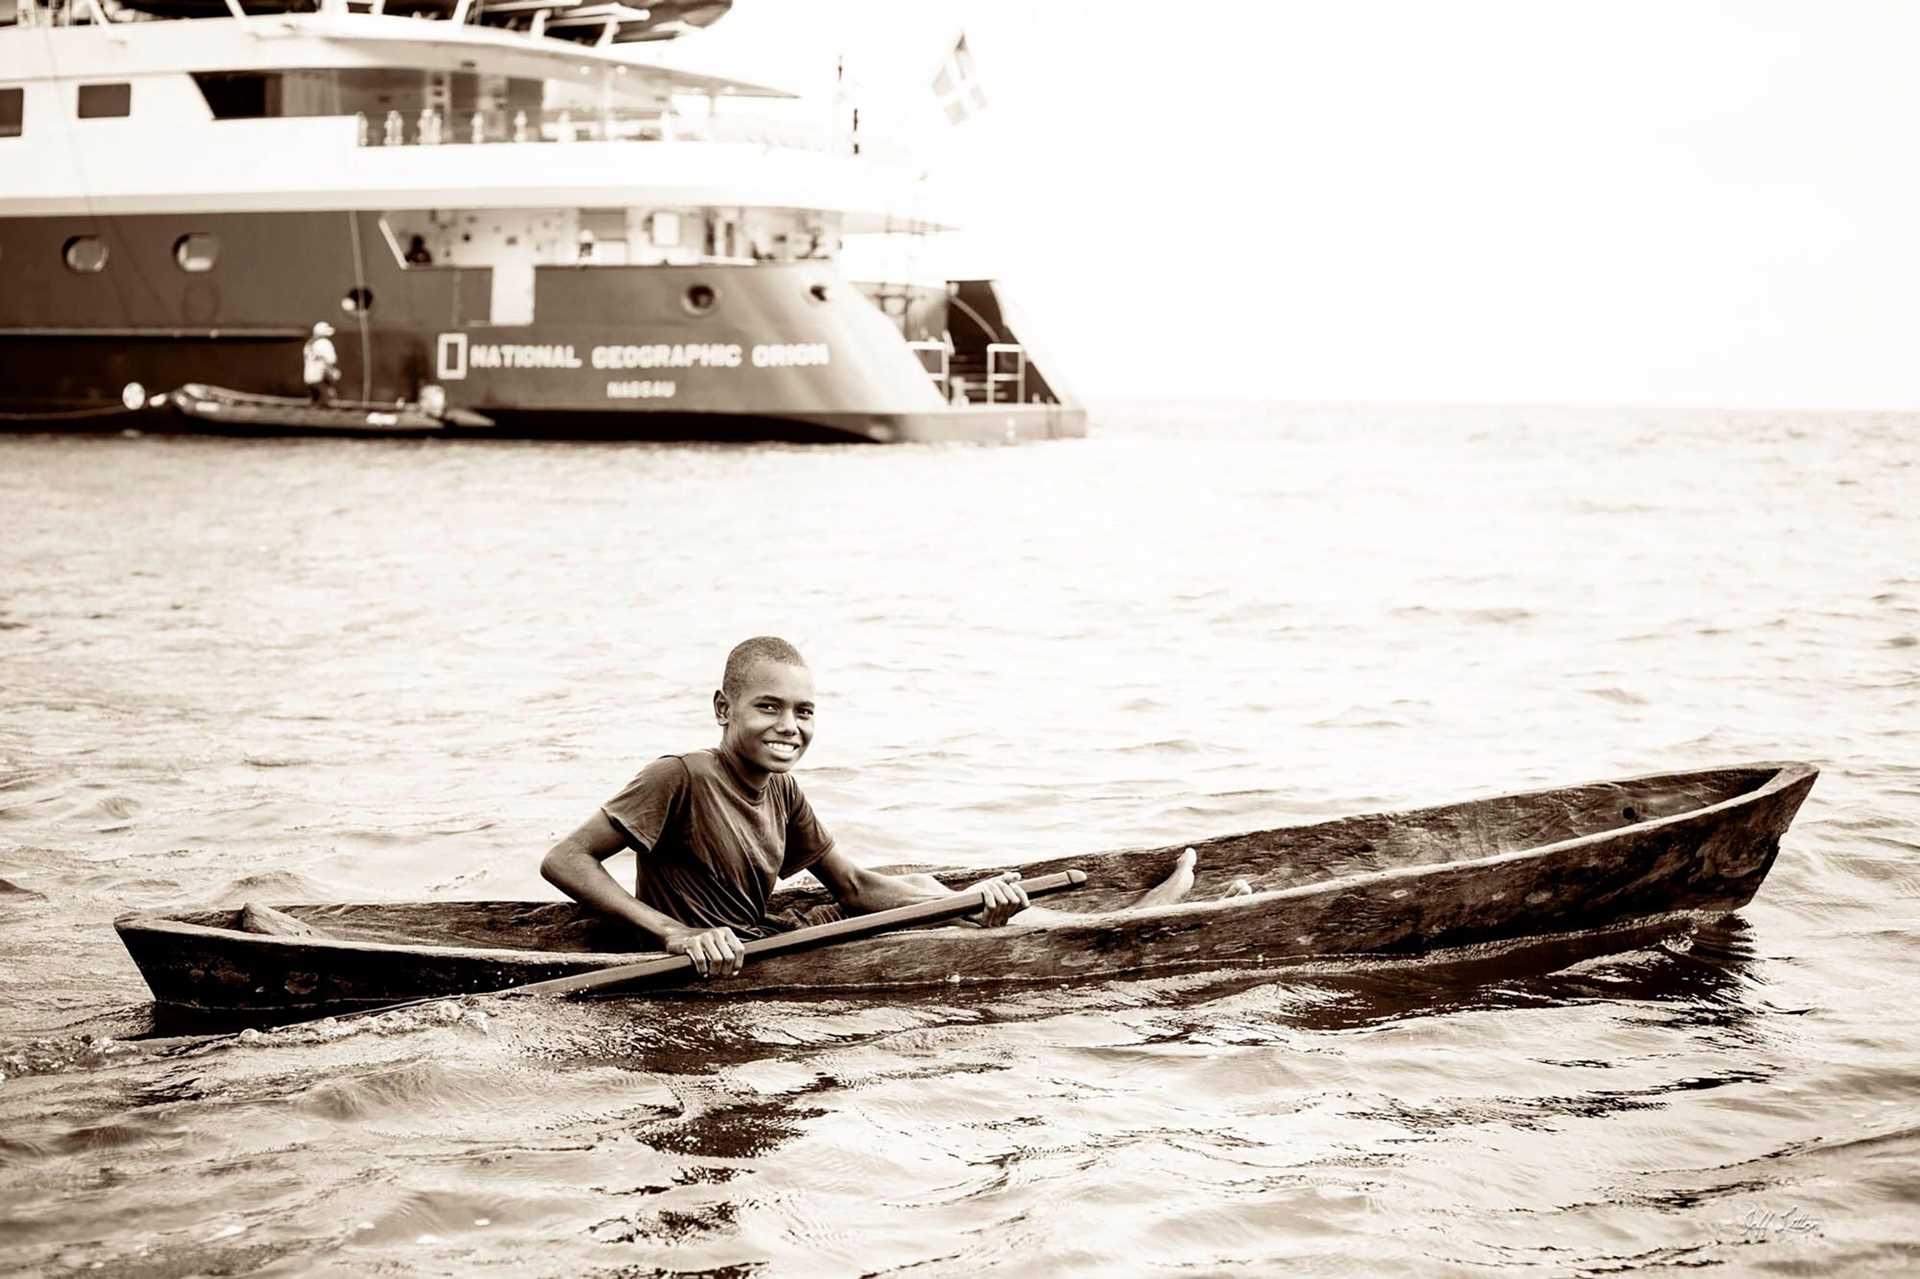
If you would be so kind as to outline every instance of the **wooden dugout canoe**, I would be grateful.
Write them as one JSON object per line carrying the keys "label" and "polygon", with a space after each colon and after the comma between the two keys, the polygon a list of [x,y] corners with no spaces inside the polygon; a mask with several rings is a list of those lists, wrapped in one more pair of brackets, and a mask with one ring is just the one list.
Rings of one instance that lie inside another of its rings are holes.
{"label": "wooden dugout canoe", "polygon": [[[751,962],[738,977],[692,984],[710,994],[841,992],[981,981],[1043,981],[1177,969],[1233,968],[1322,956],[1403,956],[1449,947],[1603,928],[1682,912],[1723,913],[1749,902],[1775,859],[1781,838],[1818,775],[1807,763],[1765,763],[1609,781],[1213,838],[1185,845],[1048,859],[1018,866],[1027,877],[1078,867],[1090,877],[1086,886],[997,930],[950,925],[901,931]],[[114,924],[158,1002],[197,1010],[285,1016],[512,987],[660,957],[632,949],[634,935],[569,902],[449,902],[284,905],[314,936],[248,932],[240,909],[129,914]],[[1198,852],[1195,886],[1185,901],[1169,906],[1128,909],[1128,903],[1166,876],[1182,846]],[[773,909],[807,908],[830,900],[804,876],[776,893]],[[915,865],[958,889],[980,878],[982,870]],[[1235,879],[1247,880],[1251,894],[1221,897]]]}

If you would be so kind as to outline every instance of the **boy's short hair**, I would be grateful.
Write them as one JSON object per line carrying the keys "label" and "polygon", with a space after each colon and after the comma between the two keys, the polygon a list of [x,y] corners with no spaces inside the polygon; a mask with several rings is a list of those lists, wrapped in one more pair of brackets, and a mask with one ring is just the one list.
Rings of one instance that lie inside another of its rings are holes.
{"label": "boy's short hair", "polygon": [[721,692],[730,700],[739,696],[755,666],[764,661],[801,666],[806,666],[805,660],[794,646],[783,639],[771,636],[760,636],[748,639],[735,646],[728,655],[724,671]]}

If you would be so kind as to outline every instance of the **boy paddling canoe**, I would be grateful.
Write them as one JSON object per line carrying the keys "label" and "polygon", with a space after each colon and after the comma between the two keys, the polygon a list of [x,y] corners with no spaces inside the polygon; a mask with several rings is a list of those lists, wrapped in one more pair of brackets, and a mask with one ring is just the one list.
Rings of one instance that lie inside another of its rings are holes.
{"label": "boy paddling canoe", "polygon": [[[657,937],[668,952],[685,954],[702,977],[737,974],[746,958],[742,943],[799,927],[950,896],[954,891],[929,875],[889,875],[860,866],[836,846],[790,773],[814,738],[816,705],[811,673],[795,647],[776,637],[755,637],[731,651],[712,707],[722,735],[719,747],[658,758],[546,854],[540,870],[545,878],[572,898]],[[779,878],[810,871],[837,903],[806,915],[767,915],[766,904]],[[998,926],[1029,905],[1016,871],[980,880],[983,905],[971,918],[983,926]],[[1180,900],[1192,883],[1191,851],[1181,856],[1168,880],[1141,896],[1137,905],[1162,905]],[[628,894],[605,869],[605,860],[629,847],[638,855],[636,892]]]}

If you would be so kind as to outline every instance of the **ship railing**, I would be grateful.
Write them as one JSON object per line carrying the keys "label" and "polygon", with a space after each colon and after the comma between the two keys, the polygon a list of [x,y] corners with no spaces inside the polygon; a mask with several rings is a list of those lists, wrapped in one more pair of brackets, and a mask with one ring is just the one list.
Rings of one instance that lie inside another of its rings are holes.
{"label": "ship railing", "polygon": [[391,110],[382,115],[356,113],[359,145],[367,147],[512,143],[620,141],[742,143],[772,148],[832,152],[845,152],[829,130],[776,121],[717,117],[694,121],[668,112],[579,112],[566,109],[545,110],[525,108],[445,111],[430,106],[414,111]]}
{"label": "ship railing", "polygon": [[23,27],[50,27],[78,25],[88,23],[105,25],[114,20],[99,0],[53,0],[44,4],[37,0],[19,0],[11,6],[0,0],[0,25],[14,24]]}
{"label": "ship railing", "polygon": [[952,399],[952,390],[950,372],[950,362],[951,352],[944,341],[915,341],[908,343],[908,348],[912,350],[944,399]]}
{"label": "ship railing", "polygon": [[988,403],[1024,403],[1025,397],[1026,358],[1023,345],[1010,343],[989,343],[986,348],[986,398]]}

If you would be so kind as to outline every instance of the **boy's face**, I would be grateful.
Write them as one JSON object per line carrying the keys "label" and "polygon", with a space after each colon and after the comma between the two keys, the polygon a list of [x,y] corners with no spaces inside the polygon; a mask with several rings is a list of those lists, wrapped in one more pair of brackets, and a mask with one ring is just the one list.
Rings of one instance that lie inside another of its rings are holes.
{"label": "boy's face", "polygon": [[763,661],[752,667],[736,699],[730,701],[722,691],[715,694],[715,714],[723,729],[722,747],[755,773],[788,773],[809,746],[814,733],[814,690],[810,672],[805,666]]}

